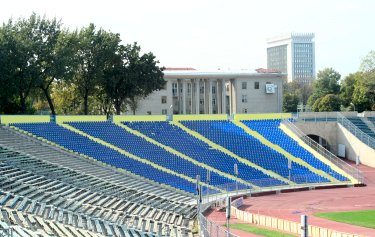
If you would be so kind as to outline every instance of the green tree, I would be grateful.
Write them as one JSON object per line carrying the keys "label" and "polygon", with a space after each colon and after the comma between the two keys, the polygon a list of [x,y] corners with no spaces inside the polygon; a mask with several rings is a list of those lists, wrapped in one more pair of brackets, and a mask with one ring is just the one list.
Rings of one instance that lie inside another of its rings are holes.
{"label": "green tree", "polygon": [[359,73],[360,77],[358,77],[355,83],[355,87],[353,93],[352,100],[356,107],[356,110],[360,112],[367,110],[372,110],[373,107],[375,103],[375,71],[371,71],[367,72]]}
{"label": "green tree", "polygon": [[82,107],[81,109],[82,102],[80,96],[79,98],[78,90],[76,85],[69,81],[55,81],[57,82],[53,82],[51,92],[52,90],[51,96],[54,102],[56,111],[59,114],[81,114],[82,112]]}
{"label": "green tree", "polygon": [[287,93],[283,95],[283,112],[295,112],[297,111],[297,107],[299,102],[299,99],[297,95],[295,94]]}
{"label": "green tree", "polygon": [[340,100],[338,95],[332,94],[328,94],[326,95],[320,99],[317,105],[317,108],[319,112],[334,111],[339,111],[340,109]]}
{"label": "green tree", "polygon": [[113,101],[116,114],[120,114],[126,99],[131,99],[137,96],[145,97],[151,93],[152,91],[162,89],[166,83],[163,77],[163,69],[156,65],[160,62],[155,60],[155,56],[151,53],[140,55],[140,48],[135,42],[133,45],[119,46],[116,56],[114,57],[111,66],[106,68],[103,84],[107,94]]}
{"label": "green tree", "polygon": [[116,54],[116,50],[121,40],[119,34],[113,34],[102,29],[96,30],[95,24],[91,24],[87,27],[80,30],[78,37],[79,37],[79,47],[77,55],[78,67],[74,77],[75,84],[77,85],[79,93],[83,100],[84,114],[89,114],[89,97],[94,95],[97,91],[103,78],[104,68],[109,66]]}
{"label": "green tree", "polygon": [[308,104],[313,107],[315,106],[313,106],[318,99],[324,97],[325,95],[332,94],[338,94],[340,90],[339,79],[340,81],[341,76],[338,72],[331,68],[327,68],[318,72],[317,79],[313,84],[313,92],[311,96],[310,96],[308,100]]}
{"label": "green tree", "polygon": [[360,67],[360,71],[363,72],[370,72],[375,70],[375,51],[373,50],[372,50],[362,59]]}
{"label": "green tree", "polygon": [[0,64],[4,67],[0,68],[2,92],[7,98],[6,103],[10,103],[7,105],[15,104],[17,108],[15,112],[20,112],[24,114],[30,112],[31,106],[28,102],[28,98],[36,86],[36,79],[35,74],[36,68],[33,62],[33,41],[29,37],[31,29],[28,27],[24,27],[19,21],[15,23],[11,20],[10,20],[0,28],[0,51],[2,55],[0,60],[4,60]]}
{"label": "green tree", "polygon": [[352,105],[353,101],[353,95],[356,83],[358,79],[359,81],[361,77],[361,73],[359,72],[355,73],[353,73],[348,75],[341,83],[340,90],[340,94],[339,96],[343,106],[346,107],[348,107]]}

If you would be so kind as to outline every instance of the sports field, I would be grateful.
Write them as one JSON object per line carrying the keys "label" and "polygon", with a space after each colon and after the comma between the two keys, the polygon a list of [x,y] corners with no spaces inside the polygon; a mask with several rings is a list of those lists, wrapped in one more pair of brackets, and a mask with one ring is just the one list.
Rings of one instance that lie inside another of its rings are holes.
{"label": "sports field", "polygon": [[315,216],[335,221],[364,227],[371,228],[375,229],[375,210],[364,210],[366,211],[362,211],[340,212],[327,212],[315,213]]}

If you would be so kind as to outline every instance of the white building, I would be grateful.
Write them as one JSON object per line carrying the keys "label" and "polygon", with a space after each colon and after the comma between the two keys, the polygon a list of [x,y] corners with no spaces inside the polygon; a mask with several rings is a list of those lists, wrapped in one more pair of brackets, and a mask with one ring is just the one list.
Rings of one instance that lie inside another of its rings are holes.
{"label": "white building", "polygon": [[170,69],[164,71],[164,77],[167,82],[165,88],[159,91],[154,92],[146,98],[139,101],[136,113],[138,115],[153,114],[151,115],[172,114],[215,114],[252,113],[276,113],[281,112],[282,104],[282,83],[284,74],[277,73],[239,71],[235,72],[231,71],[215,71],[211,72],[203,71],[197,71],[190,68],[176,70]]}
{"label": "white building", "polygon": [[315,78],[315,52],[314,33],[293,33],[285,35],[268,39],[267,42],[267,68],[280,70],[283,73],[287,73],[287,82],[296,81],[307,83],[311,82],[311,80]]}

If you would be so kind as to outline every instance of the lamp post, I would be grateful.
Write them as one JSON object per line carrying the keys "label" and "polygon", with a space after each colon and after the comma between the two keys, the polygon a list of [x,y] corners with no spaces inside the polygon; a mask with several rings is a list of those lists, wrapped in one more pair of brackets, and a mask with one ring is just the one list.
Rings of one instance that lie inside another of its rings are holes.
{"label": "lamp post", "polygon": [[353,111],[356,111],[355,106],[355,104],[351,102],[350,105],[354,106],[353,107]]}
{"label": "lamp post", "polygon": [[236,162],[234,165],[234,173],[236,177],[235,183],[236,189],[236,195],[238,192],[238,183],[237,178],[238,180],[238,166]]}

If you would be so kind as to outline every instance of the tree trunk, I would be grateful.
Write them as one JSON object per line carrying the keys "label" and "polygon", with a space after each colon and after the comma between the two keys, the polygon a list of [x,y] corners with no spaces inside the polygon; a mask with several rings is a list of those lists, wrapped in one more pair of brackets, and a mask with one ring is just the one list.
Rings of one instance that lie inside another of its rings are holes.
{"label": "tree trunk", "polygon": [[84,97],[84,114],[87,115],[88,115],[88,97],[87,93]]}
{"label": "tree trunk", "polygon": [[56,115],[52,99],[49,94],[49,93],[48,89],[46,89],[42,87],[41,88],[45,95],[49,105],[52,115]]}
{"label": "tree trunk", "polygon": [[116,99],[114,102],[115,109],[116,111],[116,115],[120,115],[121,111],[121,107],[122,103],[121,101]]}
{"label": "tree trunk", "polygon": [[26,99],[22,94],[21,92],[20,97],[21,109],[21,113],[24,114],[26,113]]}

